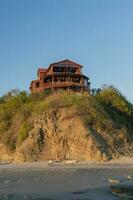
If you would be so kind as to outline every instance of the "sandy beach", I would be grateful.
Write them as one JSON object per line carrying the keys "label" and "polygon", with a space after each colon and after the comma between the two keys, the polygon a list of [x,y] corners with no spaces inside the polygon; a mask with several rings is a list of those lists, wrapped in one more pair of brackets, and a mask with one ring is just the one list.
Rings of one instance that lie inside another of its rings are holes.
{"label": "sandy beach", "polygon": [[68,161],[64,161],[60,162],[56,161],[38,162],[13,164],[7,163],[1,163],[0,168],[0,199],[19,200],[25,199],[28,200],[63,200],[114,200],[118,198],[110,192],[110,186],[112,184],[109,180],[116,180],[120,181],[127,180],[129,176],[133,175],[133,159],[121,158],[123,159],[104,163],[86,162]]}

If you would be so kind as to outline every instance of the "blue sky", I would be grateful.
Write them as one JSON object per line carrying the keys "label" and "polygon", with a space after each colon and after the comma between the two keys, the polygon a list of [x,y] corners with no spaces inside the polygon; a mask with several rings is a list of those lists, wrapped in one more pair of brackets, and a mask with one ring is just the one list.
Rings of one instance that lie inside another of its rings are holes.
{"label": "blue sky", "polygon": [[133,0],[0,0],[0,95],[2,95],[13,88],[19,88],[22,90],[28,90],[31,79],[36,79],[36,72],[38,67],[41,66],[47,67],[51,63],[59,60],[70,59],[84,65],[84,73],[91,78],[91,87],[100,87],[103,83],[108,85],[112,84],[118,88],[132,103],[133,101],[133,94],[132,90],[133,84],[133,20]]}

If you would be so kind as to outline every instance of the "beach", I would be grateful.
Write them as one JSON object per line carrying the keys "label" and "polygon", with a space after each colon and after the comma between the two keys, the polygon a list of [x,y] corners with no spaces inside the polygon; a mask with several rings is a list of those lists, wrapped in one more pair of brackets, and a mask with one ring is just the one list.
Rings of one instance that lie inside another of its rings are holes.
{"label": "beach", "polygon": [[101,163],[82,161],[83,162],[75,161],[61,161],[63,162],[55,161],[40,162],[22,163],[1,163],[0,168],[0,199],[19,200],[25,199],[28,200],[63,200],[114,200],[118,197],[111,193],[110,186],[112,184],[110,180],[123,181],[128,179],[128,177],[133,175],[133,160],[124,158],[123,159],[109,162],[105,163]]}

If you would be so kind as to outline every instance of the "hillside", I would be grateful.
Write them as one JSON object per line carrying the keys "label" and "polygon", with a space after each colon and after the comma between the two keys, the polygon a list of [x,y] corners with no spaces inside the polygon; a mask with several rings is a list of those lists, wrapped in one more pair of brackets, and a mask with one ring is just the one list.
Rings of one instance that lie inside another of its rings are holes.
{"label": "hillside", "polygon": [[0,156],[0,160],[18,161],[55,160],[73,159],[74,160],[90,160],[105,161],[122,156],[132,156],[133,148],[132,141],[133,143],[133,105],[126,100],[118,90],[113,87],[107,87],[98,91],[95,95],[91,96],[86,93],[76,93],[61,91],[53,93],[36,95],[30,95],[23,91],[12,90],[12,91],[0,98],[0,145],[1,149]]}

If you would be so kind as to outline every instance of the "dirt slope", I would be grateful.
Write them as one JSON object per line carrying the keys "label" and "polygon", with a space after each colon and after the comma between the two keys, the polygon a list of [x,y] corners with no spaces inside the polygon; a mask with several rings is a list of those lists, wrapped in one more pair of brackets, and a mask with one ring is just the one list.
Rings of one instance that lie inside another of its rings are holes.
{"label": "dirt slope", "polygon": [[10,161],[25,161],[48,160],[62,160],[66,159],[75,160],[88,160],[105,161],[122,156],[132,156],[133,148],[133,107],[118,91],[113,88],[106,88],[95,96],[91,96],[87,94],[79,94],[68,92],[63,92],[55,93],[46,97],[33,97],[22,93],[6,98],[0,105],[0,159]]}
{"label": "dirt slope", "polygon": [[[66,159],[79,160],[89,160],[106,161],[111,159],[117,157],[125,152],[125,155],[130,154],[129,146],[127,142],[126,143],[127,137],[126,129],[123,128],[118,130],[114,127],[112,122],[111,131],[105,130],[95,130],[91,127],[88,127],[83,120],[85,116],[81,115],[72,108],[66,108],[62,109],[54,109],[50,111],[44,113],[37,118],[34,122],[34,128],[30,131],[29,136],[22,145],[18,148],[16,153],[15,160],[31,161],[34,160],[62,160]],[[120,145],[116,145],[119,135],[123,135],[124,133],[124,138]]]}

